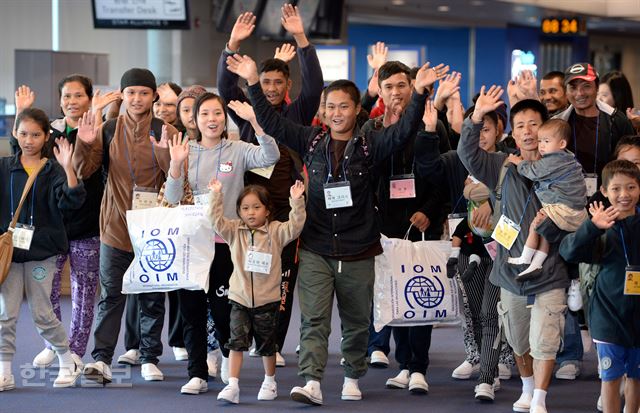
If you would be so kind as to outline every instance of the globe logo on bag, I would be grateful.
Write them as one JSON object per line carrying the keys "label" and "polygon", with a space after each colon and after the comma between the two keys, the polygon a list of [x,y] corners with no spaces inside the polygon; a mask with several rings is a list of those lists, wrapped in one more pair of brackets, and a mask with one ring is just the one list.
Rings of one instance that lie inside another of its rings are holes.
{"label": "globe logo on bag", "polygon": [[423,276],[417,276],[410,279],[405,286],[405,298],[409,306],[413,309],[412,301],[416,303],[421,307],[428,309],[436,307],[443,301],[445,293],[445,289],[439,278],[435,276],[431,279]]}
{"label": "globe logo on bag", "polygon": [[175,245],[171,239],[166,243],[159,239],[151,239],[147,241],[145,246],[141,253],[140,264],[144,270],[144,262],[153,270],[157,272],[165,271],[169,269],[175,260],[176,252]]}

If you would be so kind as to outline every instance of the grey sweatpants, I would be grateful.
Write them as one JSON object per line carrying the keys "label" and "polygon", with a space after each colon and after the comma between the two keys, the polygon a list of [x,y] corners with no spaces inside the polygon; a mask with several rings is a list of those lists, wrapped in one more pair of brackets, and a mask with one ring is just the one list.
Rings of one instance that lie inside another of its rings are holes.
{"label": "grey sweatpants", "polygon": [[54,313],[50,298],[57,255],[42,261],[32,261],[24,263],[12,263],[6,280],[0,287],[0,361],[12,361],[16,350],[16,326],[23,297],[26,296],[35,326],[39,334],[52,345],[52,348],[58,352],[66,352],[69,348],[68,338],[64,328]]}

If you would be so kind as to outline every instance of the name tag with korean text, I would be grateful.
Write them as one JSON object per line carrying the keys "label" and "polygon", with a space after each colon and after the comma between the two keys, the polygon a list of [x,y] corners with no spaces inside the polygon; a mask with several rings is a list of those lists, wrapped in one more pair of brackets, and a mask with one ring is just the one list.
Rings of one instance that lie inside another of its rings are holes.
{"label": "name tag with korean text", "polygon": [[258,251],[254,250],[249,250],[245,257],[244,270],[250,272],[265,274],[270,274],[271,265],[272,259],[272,254]]}
{"label": "name tag with korean text", "polygon": [[518,236],[521,229],[520,226],[504,215],[501,215],[499,220],[495,227],[491,237],[501,245],[508,250],[510,250]]}
{"label": "name tag with korean text", "polygon": [[194,191],[193,192],[194,204],[197,205],[201,205],[208,206],[210,202],[210,191],[208,190],[196,190]]}
{"label": "name tag with korean text", "polygon": [[18,223],[15,228],[12,235],[13,243],[14,248],[25,250],[29,250],[33,237],[35,230],[34,226],[22,224]]}
{"label": "name tag with korean text", "polygon": [[584,176],[587,192],[587,196],[590,197],[594,195],[597,192],[598,188],[597,181],[598,183],[598,178],[597,174],[589,173],[588,173],[584,175]]}
{"label": "name tag with korean text", "polygon": [[134,187],[132,195],[132,210],[144,209],[156,207],[157,204],[158,192],[156,189],[152,188],[138,187]]}
{"label": "name tag with korean text", "polygon": [[625,276],[624,295],[640,295],[640,266],[627,266],[625,269]]}
{"label": "name tag with korean text", "polygon": [[402,175],[392,176],[390,179],[390,199],[399,199],[414,198],[416,197],[415,184],[415,176],[412,174],[408,174],[406,175]]}
{"label": "name tag with korean text", "polygon": [[327,209],[333,209],[353,206],[353,202],[351,194],[350,184],[347,180],[343,182],[337,182],[324,184],[325,205]]}

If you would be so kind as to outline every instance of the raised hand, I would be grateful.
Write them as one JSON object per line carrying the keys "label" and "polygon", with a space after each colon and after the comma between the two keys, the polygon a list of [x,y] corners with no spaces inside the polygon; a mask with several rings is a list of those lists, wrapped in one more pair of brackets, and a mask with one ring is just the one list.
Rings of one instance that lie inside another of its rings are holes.
{"label": "raised hand", "polygon": [[171,161],[177,163],[181,165],[189,156],[189,146],[187,137],[183,137],[182,133],[180,132],[168,140],[168,144],[170,157]]}
{"label": "raised hand", "polygon": [[275,53],[274,58],[279,59],[287,63],[291,61],[296,55],[296,50],[294,46],[288,43],[284,43],[281,47],[277,47]]}
{"label": "raised hand", "polygon": [[120,99],[121,99],[121,95],[120,91],[111,91],[101,96],[101,92],[98,88],[94,94],[92,98],[92,110],[95,112],[99,112],[112,103]]}
{"label": "raised hand", "polygon": [[218,194],[222,192],[222,183],[214,177],[209,181],[208,188],[213,192]]}
{"label": "raised hand", "polygon": [[235,100],[228,102],[228,108],[232,110],[241,118],[250,122],[256,119],[254,110],[251,105],[247,102],[242,102]]}
{"label": "raised hand", "polygon": [[66,138],[60,137],[61,138],[56,138],[55,142],[56,146],[54,146],[53,150],[55,158],[65,171],[73,170],[72,169],[73,146]]}
{"label": "raised hand", "polygon": [[282,13],[282,17],[281,20],[283,28],[292,35],[304,34],[304,28],[302,19],[299,13],[298,6],[295,7],[290,4],[284,4],[281,9]]}
{"label": "raised hand", "polygon": [[477,124],[482,122],[483,117],[488,113],[497,109],[503,103],[500,99],[504,91],[501,86],[492,85],[487,92],[484,84],[481,88],[479,96],[476,102],[474,111],[471,118],[473,122]]}
{"label": "raised hand", "polygon": [[459,86],[461,79],[461,73],[454,71],[447,75],[442,79],[440,80],[439,85],[437,89],[434,102],[436,109],[442,110],[444,106],[446,101],[453,95],[460,90]]}
{"label": "raised hand", "polygon": [[384,42],[377,42],[372,48],[372,53],[367,55],[367,60],[370,67],[375,71],[381,67],[387,60],[388,50]]}
{"label": "raised hand", "polygon": [[242,56],[238,54],[228,57],[226,62],[227,64],[228,70],[232,72],[245,79],[251,86],[259,81],[259,77],[255,61],[246,55]]}
{"label": "raised hand", "polygon": [[25,109],[32,107],[35,101],[36,96],[34,92],[26,85],[22,85],[16,90],[15,95],[15,102],[16,114],[18,114]]}
{"label": "raised hand", "polygon": [[599,203],[592,203],[589,208],[589,211],[592,215],[592,222],[597,228],[605,230],[611,228],[615,223],[615,221],[619,215],[618,209],[612,206],[606,209],[600,201]]}
{"label": "raised hand", "polygon": [[515,81],[510,79],[507,86],[507,90],[510,106],[512,107],[521,100],[530,99],[534,99],[539,100],[537,89],[537,81],[531,70],[524,70],[516,77]]}
{"label": "raised hand", "polygon": [[291,198],[295,200],[300,198],[304,192],[305,191],[305,187],[303,182],[299,180],[296,180],[294,184],[291,186],[290,190],[290,194]]}
{"label": "raised hand", "polygon": [[168,128],[166,124],[162,126],[162,130],[161,137],[160,141],[157,141],[154,136],[150,135],[149,138],[154,147],[165,149],[169,149],[169,143]]}
{"label": "raised hand", "polygon": [[422,120],[425,125],[425,132],[435,132],[438,118],[438,113],[434,106],[433,102],[428,98],[425,104],[425,108]]}
{"label": "raised hand", "polygon": [[228,46],[231,50],[236,51],[239,49],[241,42],[249,37],[252,33],[255,28],[256,16],[251,12],[246,12],[239,15],[233,27],[228,44]]}
{"label": "raised hand", "polygon": [[79,139],[83,142],[90,144],[94,143],[97,137],[97,131],[94,125],[94,117],[90,110],[89,112],[84,113],[78,120],[77,139]]}
{"label": "raised hand", "polygon": [[438,80],[443,78],[449,70],[449,66],[442,63],[430,69],[430,63],[428,62],[420,68],[416,76],[415,84],[414,85],[415,89],[419,94],[423,94],[425,90],[431,88],[434,83]]}

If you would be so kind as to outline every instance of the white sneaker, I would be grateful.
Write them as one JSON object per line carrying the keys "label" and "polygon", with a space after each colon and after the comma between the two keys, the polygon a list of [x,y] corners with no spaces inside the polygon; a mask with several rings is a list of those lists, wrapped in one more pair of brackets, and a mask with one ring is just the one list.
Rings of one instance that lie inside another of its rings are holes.
{"label": "white sneaker", "polygon": [[82,371],[84,367],[84,364],[80,356],[75,353],[72,352],[71,355],[73,360],[80,371]]}
{"label": "white sneaker", "polygon": [[110,383],[112,379],[112,375],[110,366],[105,363],[99,360],[98,362],[86,364],[83,370],[83,376],[88,380],[96,382],[102,384]]}
{"label": "white sneaker", "polygon": [[255,346],[254,346],[249,349],[249,356],[252,357],[262,357],[255,351],[257,351]]}
{"label": "white sneaker", "polygon": [[213,377],[217,377],[218,363],[218,358],[221,353],[219,349],[215,350],[207,353],[207,358],[208,376]]}
{"label": "white sneaker", "polygon": [[172,347],[174,356],[176,361],[184,361],[188,360],[188,354],[186,349],[182,347]]}
{"label": "white sneaker", "polygon": [[530,413],[531,403],[533,395],[529,393],[522,393],[520,397],[513,405],[513,412]]}
{"label": "white sneaker", "polygon": [[164,379],[163,373],[161,371],[155,364],[151,363],[144,363],[141,367],[141,375],[145,381],[163,381]]}
{"label": "white sneaker", "polygon": [[186,384],[181,387],[181,394],[191,394],[196,395],[202,393],[208,392],[208,386],[207,381],[197,377],[192,377]]}
{"label": "white sneaker", "polygon": [[319,381],[309,380],[304,387],[297,386],[292,389],[290,393],[291,399],[297,402],[313,405],[322,405],[323,401],[322,394]]}
{"label": "white sneaker", "polygon": [[125,353],[118,357],[117,362],[119,364],[125,364],[134,366],[135,365],[139,365],[140,363],[139,359],[141,354],[139,350],[137,349],[132,349],[125,352]]}
{"label": "white sneaker", "polygon": [[74,362],[73,368],[64,367],[60,367],[58,375],[55,380],[53,384],[53,388],[58,388],[73,387],[75,384],[82,371],[78,365]]}
{"label": "white sneaker", "polygon": [[577,279],[573,279],[567,293],[567,303],[569,310],[573,311],[577,311],[582,309],[583,305],[582,296],[580,289],[580,281]]}
{"label": "white sneaker", "polygon": [[548,412],[545,406],[537,405],[536,406],[532,406],[530,410],[530,413],[548,413]]}
{"label": "white sneaker", "polygon": [[35,356],[32,363],[33,367],[38,368],[46,368],[52,365],[56,358],[56,354],[54,350],[47,348],[43,350]]}
{"label": "white sneaker", "polygon": [[415,372],[410,374],[410,379],[408,385],[409,391],[414,394],[427,394],[429,390],[429,387],[424,375],[421,373]]}
{"label": "white sneaker", "polygon": [[580,374],[580,370],[579,366],[573,363],[567,363],[561,366],[556,372],[555,377],[562,380],[575,380]]}
{"label": "white sneaker", "polygon": [[279,351],[276,354],[276,367],[284,367],[286,366],[286,362],[284,358]]}
{"label": "white sneaker", "polygon": [[479,400],[488,401],[493,401],[495,397],[494,386],[486,383],[479,383],[475,388],[475,399]]}
{"label": "white sneaker", "polygon": [[220,391],[216,399],[220,401],[225,401],[229,403],[238,404],[239,402],[239,386],[228,385]]}
{"label": "white sneaker", "polygon": [[259,400],[275,400],[277,397],[277,382],[269,382],[263,381],[259,392],[257,398]]}
{"label": "white sneaker", "polygon": [[229,358],[227,357],[222,356],[222,360],[220,372],[220,377],[223,382],[223,383],[228,384],[229,382]]}
{"label": "white sneaker", "polygon": [[343,356],[340,360],[340,366],[344,366],[346,362],[345,358]]}
{"label": "white sneaker", "polygon": [[511,369],[508,365],[501,363],[498,364],[498,368],[499,376],[498,374],[499,379],[503,380],[507,380],[511,379],[512,375]]}
{"label": "white sneaker", "polygon": [[15,389],[15,379],[13,375],[8,375],[10,376],[0,376],[0,392],[5,391],[7,391]]}
{"label": "white sneaker", "polygon": [[299,343],[296,347],[296,350],[295,351],[298,356],[300,351],[300,347]]}
{"label": "white sneaker", "polygon": [[397,376],[390,378],[386,381],[386,387],[390,389],[405,389],[408,387],[410,379],[409,370],[405,369],[406,370],[401,370]]}
{"label": "white sneaker", "polygon": [[598,398],[596,408],[599,412],[603,412],[602,396],[600,394]]}
{"label": "white sneaker", "polygon": [[389,361],[387,356],[382,351],[376,350],[371,353],[370,360],[369,364],[373,367],[380,368],[387,368],[389,364]]}
{"label": "white sneaker", "polygon": [[465,360],[452,372],[452,378],[460,380],[465,380],[470,379],[473,374],[479,373],[480,367],[479,363],[477,364],[472,364]]}
{"label": "white sneaker", "polygon": [[341,398],[343,400],[356,401],[362,399],[362,394],[359,388],[357,379],[351,379],[345,378],[344,385],[343,383]]}

